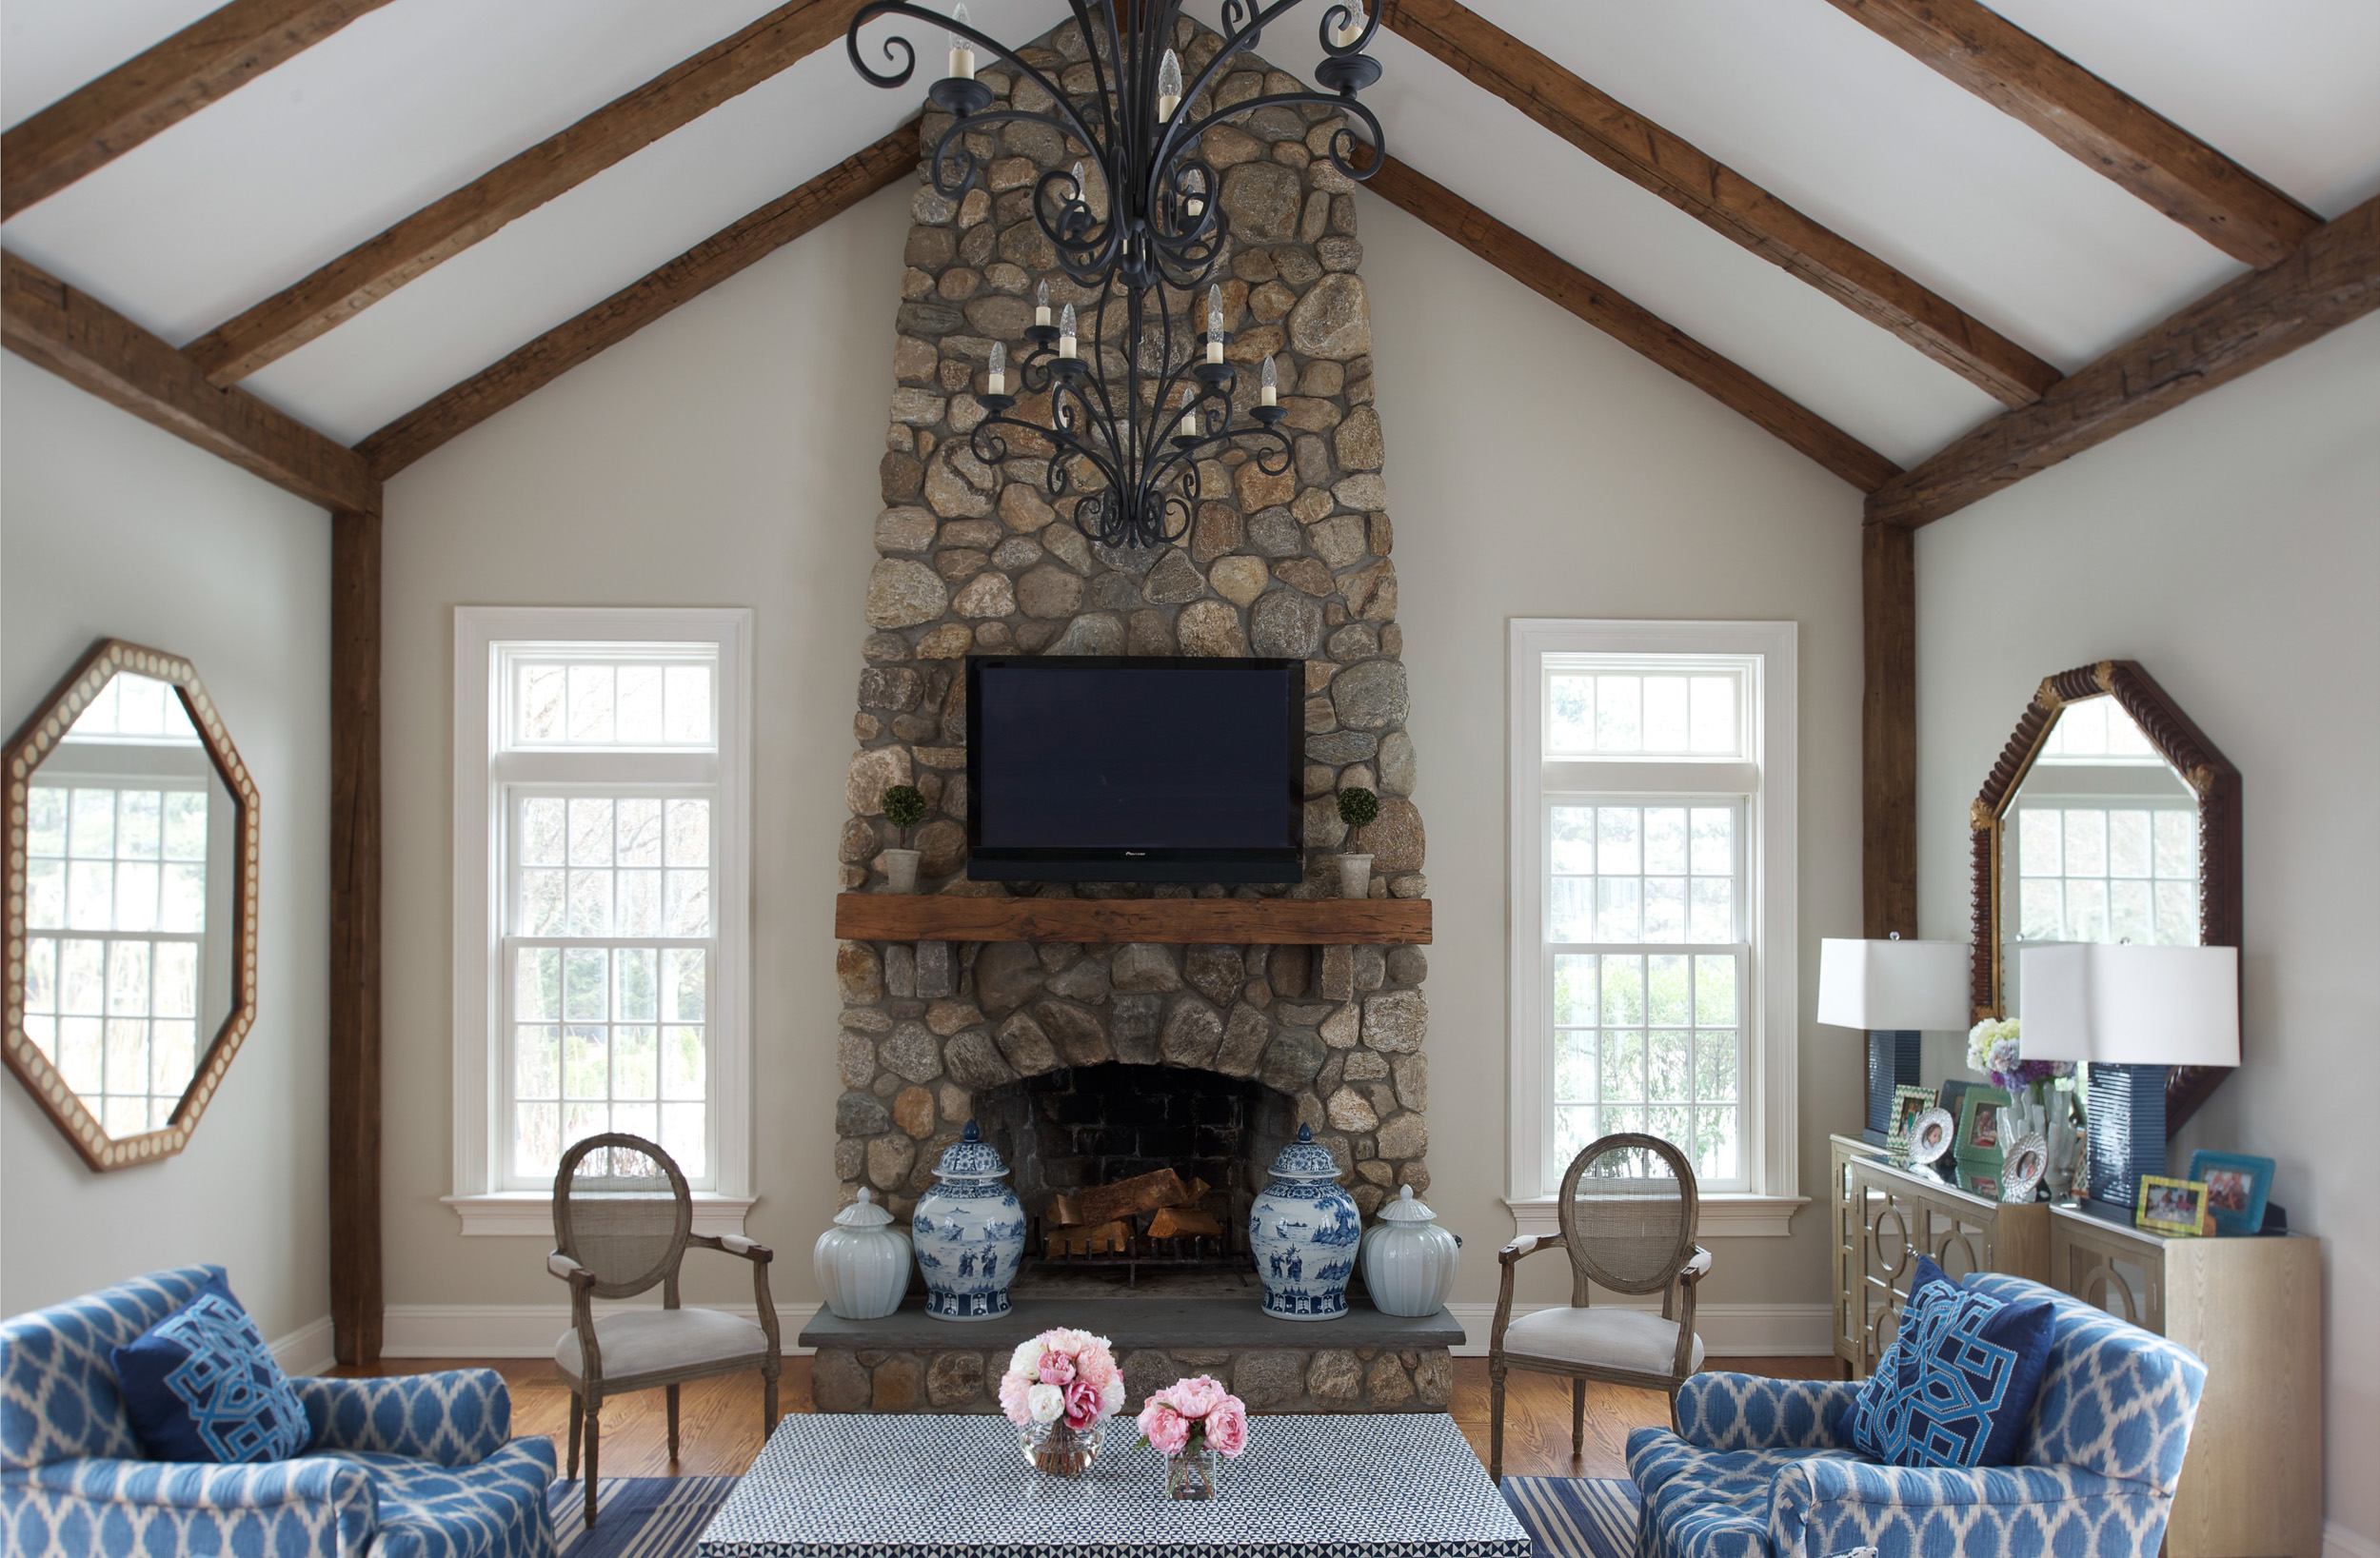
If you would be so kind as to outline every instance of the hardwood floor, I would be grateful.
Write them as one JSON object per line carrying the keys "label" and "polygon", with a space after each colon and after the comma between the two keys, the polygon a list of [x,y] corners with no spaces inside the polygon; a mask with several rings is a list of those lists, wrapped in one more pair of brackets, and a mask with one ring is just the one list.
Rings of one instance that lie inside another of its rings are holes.
{"label": "hardwood floor", "polygon": [[[761,1378],[754,1372],[682,1386],[681,1455],[673,1467],[667,1457],[664,1395],[659,1390],[606,1401],[603,1414],[601,1472],[607,1477],[742,1474],[757,1455],[764,1439]],[[1634,1428],[1667,1424],[1666,1403],[1659,1394],[1592,1384],[1587,1387],[1584,1455],[1571,1456],[1569,1381],[1515,1371],[1508,1376],[1505,1457],[1506,1474],[1604,1477],[1625,1476],[1625,1442]],[[403,1374],[475,1366],[494,1368],[504,1375],[511,1391],[514,1433],[552,1436],[559,1460],[566,1449],[569,1397],[546,1360],[408,1360],[388,1361],[373,1371],[340,1370],[340,1373]],[[1458,1358],[1451,1413],[1485,1464],[1489,1439],[1489,1384],[1485,1358]],[[1835,1378],[1832,1357],[1709,1359],[1708,1368],[1795,1378]],[[783,1410],[811,1411],[808,1358],[790,1357],[780,1384]]]}

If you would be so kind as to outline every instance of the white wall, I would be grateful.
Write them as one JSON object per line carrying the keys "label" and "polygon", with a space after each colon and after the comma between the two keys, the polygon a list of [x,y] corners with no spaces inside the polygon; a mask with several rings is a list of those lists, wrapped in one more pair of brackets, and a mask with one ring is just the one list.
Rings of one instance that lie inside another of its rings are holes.
{"label": "white wall", "polygon": [[[867,203],[423,461],[389,483],[387,538],[387,1241],[392,1340],[536,1325],[512,1306],[561,1304],[531,1238],[465,1238],[440,1197],[450,1190],[450,621],[457,602],[740,604],[757,607],[756,1027],[759,1204],[748,1228],[780,1251],[774,1291],[788,1305],[814,1298],[805,1252],[834,1209],[831,1107],[837,1093],[830,898],[877,489],[907,193],[895,190]],[[1379,201],[1362,203],[1391,491],[1439,941],[1431,950],[1433,1206],[1469,1240],[1460,1300],[1492,1301],[1504,1213],[1504,641],[1513,615],[1786,618],[1802,623],[1804,934],[1855,934],[1857,919],[1858,505],[1853,490],[1723,407],[1577,322]],[[1728,1240],[1707,1294],[1721,1303],[1786,1307],[1813,1346],[1824,1346],[1823,1209],[1807,1209],[1791,1239]],[[1804,1027],[1804,1187],[1822,1182],[1825,1131],[1856,1123],[1857,1035]],[[746,1292],[735,1268],[690,1287],[693,1296],[732,1302]],[[1551,1269],[1531,1283],[1547,1299],[1564,1291]],[[1463,300],[1461,339],[1445,328],[1453,298]],[[1815,995],[1815,960],[1804,958],[1805,1009]]]}
{"label": "white wall", "polygon": [[2368,319],[2079,458],[1920,531],[1917,542],[1921,924],[1927,936],[1965,937],[1968,927],[1968,804],[2041,677],[2105,658],[2138,660],[2243,774],[2245,883],[2243,1066],[2174,1142],[2175,1168],[2202,1145],[2277,1158],[2273,1198],[2324,1245],[2328,1513],[2334,1527],[2380,1542],[2380,1218],[2371,1107],[2380,1094],[2380,811],[2373,804],[2380,749],[2380,319]]}
{"label": "white wall", "polygon": [[[219,1262],[268,1338],[287,1338],[327,1318],[327,1107],[329,532],[322,511],[10,356],[0,362],[0,722],[13,730],[97,638],[115,636],[181,654],[194,662],[261,794],[259,1005],[253,1028],[183,1154],[156,1163],[93,1174],[13,1077],[0,1085],[0,1311],[11,1312],[60,1300],[146,1271],[190,1262]],[[319,1363],[328,1355],[327,1330],[311,1333],[294,1361]]]}

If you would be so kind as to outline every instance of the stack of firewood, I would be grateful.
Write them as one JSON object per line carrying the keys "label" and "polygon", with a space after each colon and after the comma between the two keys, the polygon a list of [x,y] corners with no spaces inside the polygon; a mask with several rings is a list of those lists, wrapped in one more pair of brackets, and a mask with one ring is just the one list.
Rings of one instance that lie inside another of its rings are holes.
{"label": "stack of firewood", "polygon": [[1173,1169],[1164,1170],[1054,1197],[1046,1219],[1052,1230],[1044,1235],[1045,1255],[1049,1258],[1134,1252],[1136,1233],[1153,1240],[1221,1235],[1221,1227],[1214,1215],[1200,1206],[1211,1187],[1195,1177],[1185,1184]]}

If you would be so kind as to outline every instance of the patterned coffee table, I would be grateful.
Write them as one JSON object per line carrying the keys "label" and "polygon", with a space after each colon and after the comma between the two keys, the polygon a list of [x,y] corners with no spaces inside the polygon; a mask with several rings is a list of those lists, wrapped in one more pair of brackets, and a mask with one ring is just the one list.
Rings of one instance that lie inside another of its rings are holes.
{"label": "patterned coffee table", "polygon": [[1248,1451],[1222,1467],[1215,1501],[1179,1502],[1165,1497],[1162,1457],[1139,1443],[1130,1418],[1111,1420],[1103,1455],[1081,1479],[1043,1478],[1023,1461],[1013,1428],[998,1417],[827,1414],[786,1416],[699,1543],[702,1558],[1081,1558],[1162,1553],[1220,1558],[1531,1558],[1532,1545],[1452,1419],[1442,1414],[1279,1416],[1252,1420]]}

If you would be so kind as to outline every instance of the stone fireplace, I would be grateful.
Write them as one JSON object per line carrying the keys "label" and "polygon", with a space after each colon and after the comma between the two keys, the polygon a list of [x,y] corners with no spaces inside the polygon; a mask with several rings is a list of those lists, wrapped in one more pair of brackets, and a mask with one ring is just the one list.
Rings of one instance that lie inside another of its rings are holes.
{"label": "stone fireplace", "polygon": [[[1193,529],[1175,546],[1118,551],[1087,542],[1032,460],[984,464],[964,437],[986,414],[975,396],[995,340],[1019,356],[1039,282],[1061,304],[1093,301],[1062,273],[1030,216],[1031,182],[1074,156],[1046,128],[1018,124],[972,135],[983,183],[955,203],[920,185],[904,256],[877,544],[839,856],[843,892],[883,891],[882,851],[903,841],[881,815],[886,787],[916,784],[933,810],[910,841],[922,853],[921,892],[981,896],[1335,897],[1339,849],[1375,856],[1374,897],[1427,897],[1394,565],[1354,184],[1321,156],[1341,121],[1325,109],[1271,106],[1204,134],[1233,233],[1220,279],[1241,397],[1254,396],[1256,365],[1274,355],[1296,459],[1276,477],[1237,447],[1201,465]],[[1367,1218],[1402,1185],[1428,1190],[1425,956],[1419,946],[1119,944],[847,940],[839,944],[841,1094],[833,1161],[845,1201],[866,1184],[904,1218],[966,1119],[980,1117],[1012,1165],[1030,1210],[1072,1174],[1116,1178],[1158,1164],[1149,1142],[1184,1128],[1219,1220],[1240,1223],[1274,1150],[1302,1123],[1329,1147]],[[1280,656],[1306,661],[1305,881],[1279,887],[1009,884],[966,879],[965,655],[974,653]],[[1144,1307],[1111,1320],[1134,1395],[1198,1369],[1223,1374],[1260,1410],[1442,1407],[1450,1324],[1354,1318],[1258,1338],[1184,1315],[1182,1293],[1144,1277],[1113,1303]],[[992,1410],[986,1380],[1026,1331],[921,1321],[893,1334],[808,1331],[823,1410]],[[1084,42],[1070,23],[1043,38],[1031,61],[1071,91],[1090,88]],[[1221,107],[1287,89],[1288,78],[1251,58],[1215,89]],[[1379,794],[1379,819],[1351,836],[1336,813],[1336,793],[1359,785]],[[1178,45],[1193,76],[1218,49],[1216,36],[1185,20]],[[1129,1142],[1110,1109],[1124,1088],[1153,1103]],[[921,130],[929,148],[950,122],[929,108]],[[1004,103],[1012,83],[995,68],[981,77]]]}

